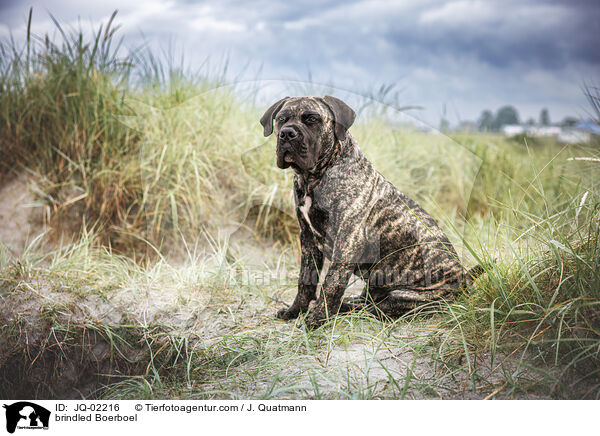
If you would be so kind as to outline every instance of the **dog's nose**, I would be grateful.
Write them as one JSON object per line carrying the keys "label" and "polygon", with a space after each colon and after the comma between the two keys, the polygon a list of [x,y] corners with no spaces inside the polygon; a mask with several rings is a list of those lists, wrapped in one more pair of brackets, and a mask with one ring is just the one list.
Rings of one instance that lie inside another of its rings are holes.
{"label": "dog's nose", "polygon": [[285,127],[280,130],[279,134],[279,138],[282,140],[287,141],[296,139],[298,137],[298,133],[294,128],[290,127]]}

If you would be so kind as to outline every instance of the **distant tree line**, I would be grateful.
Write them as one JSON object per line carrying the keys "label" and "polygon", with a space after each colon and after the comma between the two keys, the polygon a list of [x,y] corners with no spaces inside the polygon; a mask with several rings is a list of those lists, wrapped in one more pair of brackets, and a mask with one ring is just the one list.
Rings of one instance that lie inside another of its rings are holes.
{"label": "distant tree line", "polygon": [[[515,124],[520,124],[520,120],[518,112],[513,106],[508,105],[499,108],[495,114],[488,110],[483,110],[476,123],[477,127],[480,131],[499,131],[504,125]],[[551,125],[550,115],[548,109],[545,108],[541,110],[538,124],[542,126],[547,126]],[[577,119],[572,117],[567,117],[559,124],[564,127],[570,127],[577,123]],[[536,122],[533,118],[529,118],[525,123],[534,126]]]}
{"label": "distant tree line", "polygon": [[495,115],[489,110],[484,110],[481,114],[477,122],[478,129],[482,131],[499,131],[504,125],[511,124],[519,124],[519,116],[517,110],[512,106],[504,106],[497,110]]}

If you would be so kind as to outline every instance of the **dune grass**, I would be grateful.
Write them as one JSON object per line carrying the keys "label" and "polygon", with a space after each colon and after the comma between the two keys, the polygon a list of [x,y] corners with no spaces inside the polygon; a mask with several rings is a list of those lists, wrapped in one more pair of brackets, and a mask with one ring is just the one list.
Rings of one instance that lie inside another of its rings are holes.
{"label": "dune grass", "polygon": [[[142,51],[122,52],[112,20],[88,39],[81,30],[60,28],[58,42],[29,33],[24,48],[10,41],[0,45],[0,182],[26,172],[51,231],[32,242],[20,256],[0,245],[0,374],[1,398],[317,398],[338,399],[407,398],[596,398],[600,396],[599,194],[600,156],[597,146],[560,146],[552,142],[529,144],[486,134],[436,135],[397,124],[376,111],[364,115],[351,130],[368,157],[385,176],[439,219],[467,265],[481,264],[487,271],[465,295],[445,307],[412,313],[398,320],[379,320],[361,312],[338,317],[317,331],[305,331],[273,318],[276,309],[293,298],[298,268],[298,231],[291,192],[291,174],[274,167],[273,140],[263,138],[258,120],[262,111],[239,96],[234,87],[222,87],[224,79],[182,72]],[[590,102],[598,101],[593,88],[589,88]]]}

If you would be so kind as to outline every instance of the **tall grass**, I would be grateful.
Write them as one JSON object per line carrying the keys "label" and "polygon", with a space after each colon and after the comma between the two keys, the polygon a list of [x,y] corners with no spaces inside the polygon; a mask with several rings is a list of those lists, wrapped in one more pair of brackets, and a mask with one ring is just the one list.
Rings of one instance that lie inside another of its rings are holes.
{"label": "tall grass", "polygon": [[53,225],[64,224],[69,216],[77,229],[86,218],[89,224],[96,223],[108,231],[115,225],[125,228],[137,225],[139,220],[131,210],[141,189],[139,178],[133,168],[139,143],[136,132],[124,128],[116,116],[126,110],[124,102],[132,66],[129,59],[118,57],[120,41],[115,41],[113,24],[114,13],[105,28],[101,26],[88,42],[82,32],[67,32],[54,20],[61,37],[57,43],[47,37],[38,37],[28,31],[25,48],[3,42],[0,49],[4,56],[0,69],[0,87],[2,171],[6,173],[15,170],[15,165],[24,166],[37,174],[43,187],[44,199],[54,219]]}
{"label": "tall grass", "polygon": [[121,55],[121,42],[115,38],[114,13],[105,28],[100,27],[89,41],[81,29],[66,30],[54,19],[60,37],[58,42],[29,33],[24,47],[18,47],[14,41],[1,43],[0,50],[3,55],[0,67],[0,130],[2,173],[6,175],[24,168],[35,174],[54,230],[64,227],[72,233],[83,226],[96,229],[99,243],[124,251],[139,248],[141,239],[159,247],[166,237],[179,238],[182,232],[190,234],[212,224],[214,216],[232,215],[238,222],[261,194],[252,188],[239,158],[246,149],[257,143],[258,131],[247,126],[254,125],[255,114],[241,111],[232,92],[218,88],[219,81],[184,77],[179,69],[161,65],[160,61],[141,51]]}
{"label": "tall grass", "polygon": [[[546,166],[537,166],[535,156],[553,149],[539,150],[529,149],[529,156],[523,163],[533,168],[533,178],[504,202],[492,197],[496,211],[495,237],[502,248],[500,263],[487,265],[486,272],[463,303],[454,308],[448,324],[468,331],[469,340],[477,343],[479,350],[485,349],[492,355],[511,356],[519,362],[518,368],[525,365],[549,378],[553,395],[566,398],[583,397],[599,398],[600,392],[600,319],[597,314],[600,297],[599,267],[600,197],[598,149],[566,147],[553,155]],[[513,392],[520,387],[507,381],[506,391]],[[586,160],[577,160],[572,154],[586,155]],[[520,369],[513,369],[510,374],[517,375]]]}

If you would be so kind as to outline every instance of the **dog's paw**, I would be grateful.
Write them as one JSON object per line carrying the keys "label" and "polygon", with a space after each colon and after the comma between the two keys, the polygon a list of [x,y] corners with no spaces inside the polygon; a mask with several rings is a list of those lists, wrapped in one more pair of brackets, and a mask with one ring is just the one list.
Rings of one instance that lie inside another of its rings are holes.
{"label": "dog's paw", "polygon": [[281,309],[276,313],[276,317],[283,320],[288,320],[296,318],[298,315],[298,311],[297,311],[290,307],[291,308],[285,308]]}
{"label": "dog's paw", "polygon": [[326,320],[322,319],[312,318],[307,318],[301,328],[303,330],[314,330],[319,328],[324,324]]}
{"label": "dog's paw", "polygon": [[326,322],[327,318],[319,312],[314,310],[309,312],[304,321],[305,328],[313,330],[318,328],[322,326]]}

